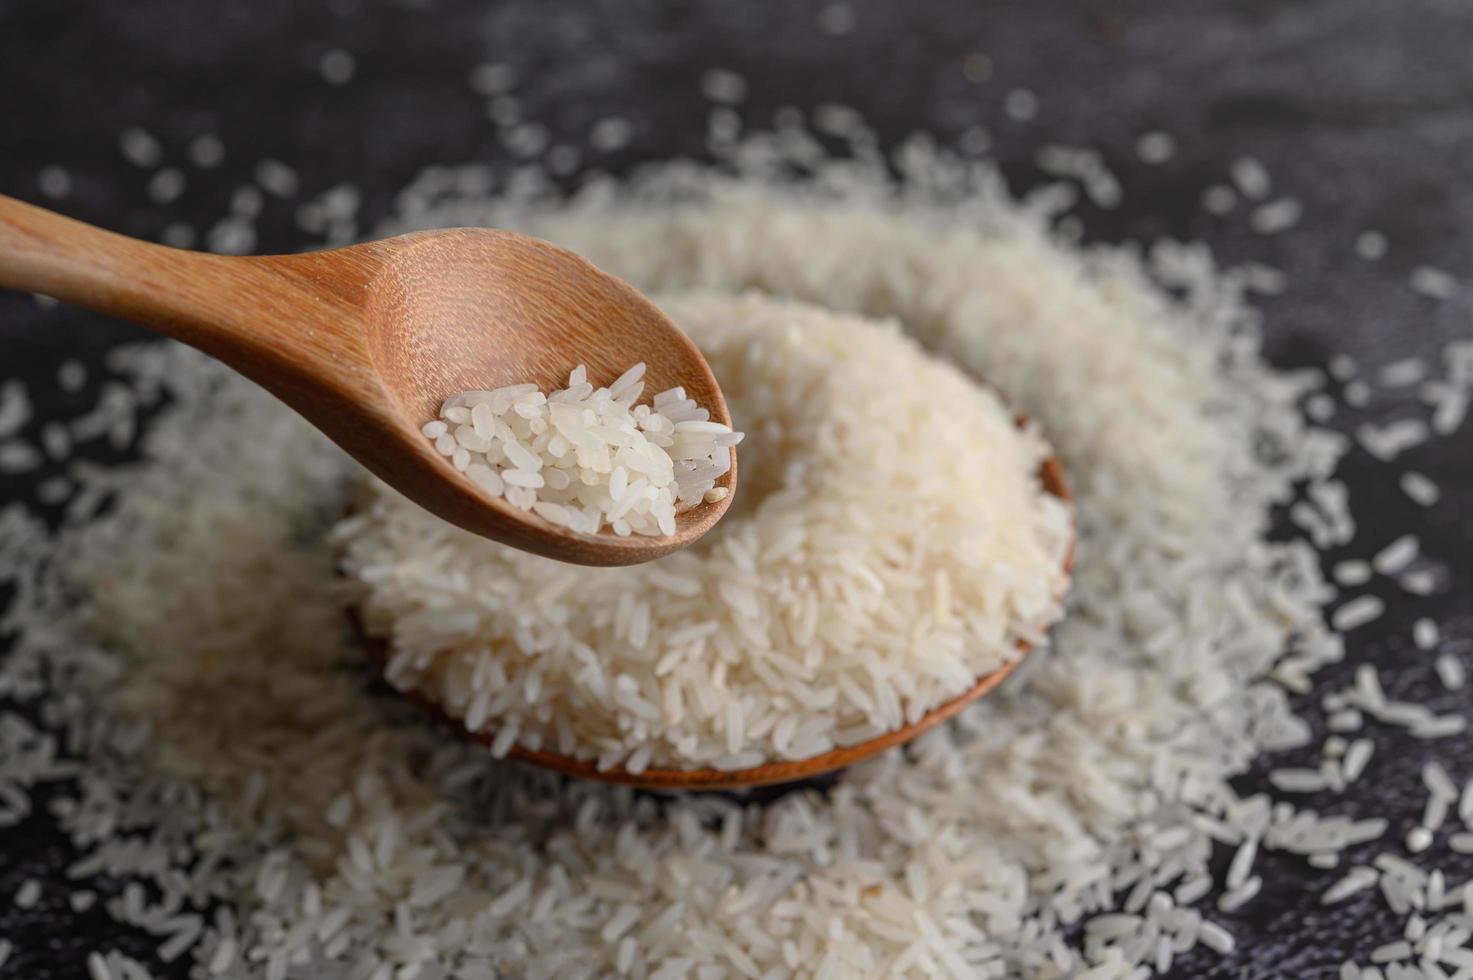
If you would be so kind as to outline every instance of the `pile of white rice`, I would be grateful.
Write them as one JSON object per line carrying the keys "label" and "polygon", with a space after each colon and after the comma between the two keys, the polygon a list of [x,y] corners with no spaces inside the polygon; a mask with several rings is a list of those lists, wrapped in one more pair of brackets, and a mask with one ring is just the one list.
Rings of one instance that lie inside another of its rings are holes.
{"label": "pile of white rice", "polygon": [[452,464],[490,495],[576,531],[593,535],[607,524],[616,535],[673,535],[676,515],[700,503],[723,500],[730,490],[714,484],[732,468],[732,451],[743,435],[716,421],[679,386],[656,394],[650,404],[637,404],[644,389],[645,364],[640,361],[603,389],[593,387],[582,364],[570,371],[567,388],[544,393],[533,383],[454,393],[442,406],[440,418],[426,423],[421,431]]}
{"label": "pile of white rice", "polygon": [[442,523],[377,481],[371,502],[339,530],[345,569],[356,582],[367,632],[390,642],[387,678],[400,688],[422,692],[471,731],[495,732],[492,754],[503,755],[514,744],[640,772],[648,767],[740,769],[776,759],[804,759],[909,725],[1019,655],[1019,644],[1035,644],[1059,614],[1073,532],[1070,507],[1042,489],[1038,471],[1052,452],[1033,426],[1019,428],[1007,406],[956,368],[923,352],[898,326],[755,295],[712,294],[666,297],[661,307],[703,350],[741,427],[759,435],[746,450],[737,507],[697,544],[654,562],[615,570],[574,566],[520,552]]}
{"label": "pile of white rice", "polygon": [[[1382,815],[1306,808],[1297,792],[1337,793],[1380,764],[1362,727],[1398,723],[1429,739],[1458,733],[1464,719],[1390,698],[1369,666],[1326,700],[1334,733],[1319,750],[1285,692],[1309,692],[1314,670],[1344,654],[1321,611],[1335,597],[1310,540],[1342,545],[1353,531],[1344,486],[1330,477],[1346,440],[1302,421],[1299,399],[1320,419],[1337,411],[1322,374],[1285,376],[1263,366],[1240,275],[1219,273],[1201,248],[1159,247],[1148,267],[1130,251],[1082,251],[1051,238],[1044,215],[1008,200],[989,168],[908,148],[899,187],[871,163],[829,162],[794,129],[737,150],[758,171],[804,162],[817,172],[800,185],[671,164],[629,184],[594,184],[576,198],[487,199],[484,171],[435,169],[402,195],[403,221],[379,231],[490,221],[553,238],[649,291],[706,291],[671,308],[750,309],[823,324],[835,357],[886,335],[847,316],[728,296],[750,290],[893,320],[936,352],[993,383],[1048,432],[1070,472],[1081,541],[1067,616],[1006,686],[912,746],[767,802],[712,795],[659,798],[530,771],[446,736],[398,699],[375,694],[363,653],[346,634],[328,529],[355,474],[312,429],[257,389],[177,346],[120,351],[97,410],[56,429],[82,445],[129,438],[138,406],[173,398],[146,428],[140,466],[74,465],[45,492],[67,515],[58,533],[18,506],[0,511],[0,570],[14,594],[0,627],[18,638],[0,673],[0,827],[31,818],[58,823],[78,847],[68,873],[14,899],[50,909],[99,907],[155,944],[158,962],[194,958],[193,975],[276,980],[433,980],[624,975],[654,980],[730,977],[1149,977],[1196,947],[1231,950],[1233,918],[1263,888],[1262,853],[1320,868],[1326,903],[1378,886],[1406,934],[1373,955],[1422,976],[1469,958],[1473,889],[1428,866],[1446,823],[1473,824],[1473,788],[1451,809],[1452,775],[1428,770],[1428,809],[1402,857]],[[755,457],[713,555],[762,530],[803,460],[780,451]],[[563,589],[626,569],[527,585],[523,615],[506,623],[521,649],[541,649],[573,604]],[[1312,764],[1275,771],[1273,794],[1239,795],[1232,782],[1262,755],[1290,749]],[[847,558],[828,574],[878,625],[891,613]],[[1311,489],[1291,510],[1307,539],[1270,542],[1268,513],[1303,479]],[[1433,380],[1442,406],[1473,391],[1473,347]],[[425,635],[482,615],[456,604],[469,587],[423,615]],[[140,977],[133,960],[104,947],[88,959],[94,977]],[[1381,573],[1414,587],[1403,557],[1345,571],[1346,588]],[[870,413],[900,397],[884,386],[844,393]],[[961,443],[929,465],[988,467]],[[894,610],[897,630],[935,631],[938,618]],[[380,535],[416,520],[384,498]],[[1360,598],[1342,607],[1345,630],[1378,613]],[[334,207],[331,236],[353,229],[352,204]],[[740,351],[722,381],[755,392],[763,380],[740,381]],[[648,585],[678,599],[689,578]],[[941,594],[916,567],[914,596]],[[757,424],[751,448],[786,437]],[[459,540],[445,537],[446,562],[463,562]],[[1416,643],[1437,646],[1433,624]]]}

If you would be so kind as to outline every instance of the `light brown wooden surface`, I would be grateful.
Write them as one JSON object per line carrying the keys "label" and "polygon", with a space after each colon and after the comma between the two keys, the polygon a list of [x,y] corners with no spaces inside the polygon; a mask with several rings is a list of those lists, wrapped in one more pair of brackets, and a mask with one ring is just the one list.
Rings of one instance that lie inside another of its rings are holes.
{"label": "light brown wooden surface", "polygon": [[447,521],[518,548],[575,564],[620,565],[651,560],[691,543],[712,527],[734,499],[736,466],[719,482],[733,493],[679,514],[675,536],[578,535],[481,492],[419,433],[446,397],[458,391],[533,381],[545,390],[562,385],[573,366],[586,363],[590,382],[606,385],[638,360],[647,362],[647,392],[680,385],[719,422],[732,422],[710,367],[688,338],[639,292],[573,254],[539,240],[493,229],[453,229],[418,233],[336,250],[285,256],[235,257],[183,251],[129,239],[0,195],[0,287],[43,293],[156,330],[214,356],[274,393],[387,483]]}
{"label": "light brown wooden surface", "polygon": [[[1018,657],[991,673],[981,676],[971,688],[926,714],[919,721],[868,740],[802,760],[774,762],[739,770],[649,768],[635,775],[620,766],[600,771],[594,763],[540,750],[533,750],[514,745],[508,753],[511,758],[571,776],[650,789],[667,790],[717,790],[770,785],[810,778],[847,767],[893,747],[904,744],[945,721],[999,685],[1030,651],[1029,644],[1020,643]],[[489,745],[494,739],[495,731],[469,732],[459,721],[446,715],[438,704],[417,691],[402,692],[412,703],[464,737]],[[1072,500],[1059,459],[1051,456],[1040,469],[1040,480],[1046,491],[1064,500]],[[385,641],[368,635],[356,610],[348,610],[352,630],[381,670],[386,665],[388,652]],[[1075,550],[1072,544],[1064,562],[1066,573],[1072,571]]]}

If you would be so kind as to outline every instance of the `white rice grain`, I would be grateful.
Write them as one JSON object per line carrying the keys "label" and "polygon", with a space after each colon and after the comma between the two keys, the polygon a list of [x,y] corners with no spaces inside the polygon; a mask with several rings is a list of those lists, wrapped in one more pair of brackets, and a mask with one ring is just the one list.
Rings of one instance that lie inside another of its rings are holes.
{"label": "white rice grain", "polygon": [[1410,286],[1416,292],[1431,299],[1448,300],[1457,295],[1459,288],[1458,280],[1446,271],[1434,267],[1422,265],[1414,268],[1410,276]]}
{"label": "white rice grain", "polygon": [[1383,601],[1376,596],[1364,595],[1351,600],[1335,610],[1331,617],[1331,625],[1339,632],[1348,632],[1370,623],[1380,617],[1385,607]]}
{"label": "white rice grain", "polygon": [[1466,668],[1458,657],[1450,653],[1445,653],[1438,656],[1434,662],[1436,672],[1444,687],[1452,692],[1462,689],[1466,682]]}
{"label": "white rice grain", "polygon": [[1424,507],[1431,507],[1439,501],[1441,494],[1439,487],[1429,478],[1419,472],[1409,471],[1400,476],[1400,485],[1404,493],[1417,504]]}
{"label": "white rice grain", "polygon": [[1404,570],[1417,558],[1419,551],[1419,542],[1414,534],[1406,534],[1399,537],[1376,554],[1372,560],[1372,566],[1376,572],[1382,575],[1393,576]]}

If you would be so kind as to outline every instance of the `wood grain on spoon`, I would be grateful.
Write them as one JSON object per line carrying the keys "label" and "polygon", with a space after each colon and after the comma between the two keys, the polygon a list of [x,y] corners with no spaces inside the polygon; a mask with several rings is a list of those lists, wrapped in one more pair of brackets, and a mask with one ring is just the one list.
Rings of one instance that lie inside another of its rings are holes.
{"label": "wood grain on spoon", "polygon": [[546,390],[564,385],[569,370],[582,362],[594,384],[607,384],[636,362],[646,361],[649,392],[681,385],[717,422],[732,423],[724,399],[706,361],[686,336],[645,297],[572,253],[536,239],[492,229],[454,229],[417,233],[341,249],[283,256],[235,257],[177,250],[117,235],[0,195],[0,286],[52,296],[156,330],[214,356],[271,391],[387,483],[446,521],[520,549],[578,564],[619,565],[648,561],[688,545],[714,526],[734,497],[736,465],[717,483],[730,491],[722,501],[703,503],[679,515],[674,536],[579,535],[487,495],[451,465],[420,432],[449,394],[531,381]]}
{"label": "wood grain on spoon", "polygon": [[[918,721],[867,740],[804,759],[777,761],[739,770],[649,768],[635,774],[620,766],[600,770],[594,762],[576,759],[553,752],[513,745],[507,754],[511,758],[569,776],[657,790],[713,790],[746,788],[790,782],[814,777],[850,766],[891,748],[906,743],[947,720],[998,686],[1030,651],[1029,643],[1019,642],[1017,658],[982,676],[969,689],[925,714]],[[489,745],[494,739],[495,731],[470,731],[458,720],[446,715],[438,703],[416,690],[402,692],[414,705],[456,730],[463,737]],[[1051,456],[1041,467],[1039,477],[1045,491],[1065,501],[1072,500],[1059,459]],[[355,609],[348,612],[352,629],[380,669],[386,666],[389,652],[384,641],[369,635]],[[1072,543],[1064,561],[1065,573],[1073,571],[1074,547]]]}

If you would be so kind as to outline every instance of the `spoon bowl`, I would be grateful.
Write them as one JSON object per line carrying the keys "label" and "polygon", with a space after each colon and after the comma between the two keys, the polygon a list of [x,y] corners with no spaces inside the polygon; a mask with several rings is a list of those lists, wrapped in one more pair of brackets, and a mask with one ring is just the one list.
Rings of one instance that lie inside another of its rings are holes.
{"label": "spoon bowl", "polygon": [[[593,761],[575,759],[552,752],[512,745],[507,757],[569,776],[654,790],[721,790],[757,787],[808,779],[853,765],[891,748],[910,741],[947,720],[1001,684],[1031,650],[1027,642],[1019,642],[1017,658],[980,677],[969,689],[926,713],[918,721],[867,740],[804,759],[776,761],[737,770],[706,768],[680,769],[648,768],[636,774],[620,766],[600,770]],[[400,692],[414,705],[467,739],[488,745],[494,740],[495,732],[470,731],[420,691]],[[389,651],[384,641],[368,634],[355,608],[347,613],[352,630],[380,671],[387,665]],[[1045,491],[1064,501],[1072,500],[1059,459],[1051,456],[1040,468],[1040,480]],[[1066,573],[1072,570],[1075,549],[1072,543],[1063,563]]]}
{"label": "spoon bowl", "polygon": [[387,483],[438,516],[477,534],[556,560],[592,565],[625,565],[651,560],[690,544],[713,526],[734,499],[736,462],[717,484],[729,491],[722,500],[700,504],[677,515],[676,532],[668,536],[581,534],[490,496],[455,468],[420,431],[451,394],[530,381],[545,390],[563,386],[571,369],[583,363],[591,383],[608,384],[639,360],[645,362],[647,392],[681,386],[720,423],[732,424],[726,403],[705,359],[680,329],[635,289],[562,248],[508,231],[468,228],[421,232],[334,250],[280,256],[236,257],[184,251],[129,239],[0,195],[0,286],[43,293],[149,327],[217,357],[281,399]]}

